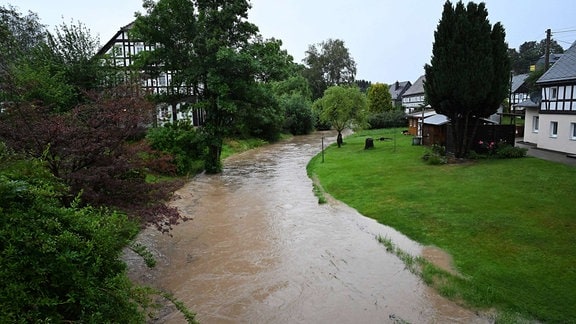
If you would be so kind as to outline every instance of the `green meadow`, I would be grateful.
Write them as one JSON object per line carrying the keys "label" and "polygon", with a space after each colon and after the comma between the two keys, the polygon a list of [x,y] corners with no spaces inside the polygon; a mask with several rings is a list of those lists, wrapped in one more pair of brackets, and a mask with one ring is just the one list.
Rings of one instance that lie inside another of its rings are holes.
{"label": "green meadow", "polygon": [[[324,163],[320,155],[313,158],[307,167],[309,175],[318,179],[321,189],[358,210],[362,214],[394,228],[420,243],[438,247],[449,253],[460,276],[453,276],[422,261],[420,273],[425,281],[447,297],[479,310],[496,310],[498,314],[497,322],[513,322],[534,320],[557,323],[576,323],[576,168],[531,157],[501,160],[489,159],[439,165],[428,165],[422,158],[429,148],[412,145],[412,137],[400,135],[400,129],[385,129],[360,132],[346,138],[343,147],[330,146],[325,151]],[[366,137],[374,138],[375,148],[363,150]],[[379,141],[382,136],[390,140]]]}

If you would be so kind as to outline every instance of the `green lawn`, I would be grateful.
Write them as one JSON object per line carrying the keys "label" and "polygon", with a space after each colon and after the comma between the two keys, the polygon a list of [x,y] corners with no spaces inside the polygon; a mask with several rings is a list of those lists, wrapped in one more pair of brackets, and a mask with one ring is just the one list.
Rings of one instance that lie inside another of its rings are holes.
{"label": "green lawn", "polygon": [[[470,306],[482,308],[496,308],[503,314],[501,319],[519,320],[517,316],[557,323],[576,323],[576,168],[528,157],[508,160],[484,160],[468,163],[433,166],[424,163],[421,158],[428,148],[412,145],[412,137],[401,135],[399,129],[364,132],[346,138],[343,148],[331,146],[326,150],[324,164],[317,155],[308,166],[309,174],[317,176],[324,190],[336,198],[355,208],[364,215],[395,228],[418,242],[442,248],[453,256],[455,265],[465,279],[438,274],[434,280],[424,279],[443,293],[454,299],[463,300]],[[374,150],[363,150],[366,135],[376,139]],[[377,141],[381,137],[394,138],[388,141]]]}

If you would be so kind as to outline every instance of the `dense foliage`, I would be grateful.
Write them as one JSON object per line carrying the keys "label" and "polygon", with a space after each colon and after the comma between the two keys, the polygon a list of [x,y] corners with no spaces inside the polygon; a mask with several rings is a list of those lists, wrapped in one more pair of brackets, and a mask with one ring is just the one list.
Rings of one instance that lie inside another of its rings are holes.
{"label": "dense foliage", "polygon": [[367,93],[368,107],[368,112],[374,114],[380,113],[393,110],[394,108],[392,101],[392,97],[389,90],[389,86],[385,84],[381,83],[376,83],[371,85],[368,89]]}
{"label": "dense foliage", "polygon": [[60,196],[66,194],[66,187],[46,170],[38,160],[24,160],[7,153],[5,149],[0,148],[0,222],[0,264],[0,322],[6,323],[23,322],[84,322],[89,323],[118,322],[131,323],[145,320],[139,311],[137,290],[133,287],[126,276],[125,265],[119,258],[123,248],[137,232],[137,224],[129,221],[126,215],[102,208],[80,207],[74,203],[68,208],[60,204]]}
{"label": "dense foliage", "polygon": [[153,128],[148,131],[146,137],[153,149],[165,152],[172,154],[173,158],[172,162],[176,167],[177,174],[181,175],[198,173],[203,170],[204,150],[203,140],[200,133],[193,127],[189,121],[182,120],[175,123],[168,123],[160,127]]}
{"label": "dense foliage", "polygon": [[425,66],[426,81],[424,85],[427,101],[438,113],[446,115],[451,120],[454,145],[454,153],[456,157],[465,157],[470,149],[472,140],[481,118],[485,118],[496,112],[498,108],[508,94],[510,72],[504,28],[499,22],[492,26],[488,20],[488,13],[484,3],[476,4],[471,2],[466,6],[460,1],[454,7],[448,0],[444,6],[443,14],[436,31],[431,62]]}
{"label": "dense foliage", "polygon": [[95,94],[89,98],[93,101],[78,106],[67,113],[55,113],[48,107],[39,104],[35,105],[27,102],[16,102],[6,108],[0,119],[0,136],[9,146],[17,151],[25,152],[32,157],[43,159],[51,173],[62,180],[70,187],[71,193],[69,197],[61,197],[64,203],[69,204],[75,195],[80,195],[83,203],[99,206],[112,206],[122,209],[143,223],[154,223],[159,229],[167,230],[181,218],[176,210],[163,204],[174,189],[170,183],[150,184],[145,182],[146,165],[133,150],[127,141],[144,135],[144,126],[149,122],[151,105],[142,99],[132,97],[130,92],[123,88],[117,88],[112,91]]}
{"label": "dense foliage", "polygon": [[204,124],[201,129],[208,149],[206,156],[205,167],[207,172],[214,173],[221,171],[221,155],[223,139],[236,133],[248,133],[270,140],[278,138],[282,127],[283,114],[277,102],[261,83],[284,79],[295,70],[292,57],[280,48],[281,44],[279,40],[262,40],[258,33],[258,28],[247,20],[250,2],[243,0],[209,1],[161,0],[157,2],[144,0],[145,14],[139,14],[134,24],[133,33],[140,39],[150,44],[157,44],[156,48],[142,57],[142,66],[159,67],[173,73],[170,87],[174,89],[173,93],[185,92],[193,97],[193,106],[205,112]]}
{"label": "dense foliage", "polygon": [[367,122],[370,129],[376,129],[398,127],[408,127],[408,121],[405,113],[401,110],[392,110],[380,113],[374,114],[369,114]]}
{"label": "dense foliage", "polygon": [[303,72],[309,83],[312,90],[312,99],[315,100],[323,96],[325,90],[332,86],[339,85],[354,85],[357,68],[355,62],[343,40],[337,39],[330,39],[315,45],[310,45],[303,60],[307,68]]}
{"label": "dense foliage", "polygon": [[361,128],[365,125],[366,119],[366,97],[357,86],[332,86],[326,90],[323,97],[315,101],[313,108],[319,116],[320,120],[331,124],[338,132],[338,138],[337,140],[339,148],[342,143],[342,131],[345,129],[356,129]]}
{"label": "dense foliage", "polygon": [[301,76],[293,76],[284,80],[272,83],[272,91],[279,102],[280,107],[284,112],[284,131],[296,135],[301,135],[310,133],[314,128],[314,116],[312,110],[312,104],[311,100],[312,94],[307,80]]}

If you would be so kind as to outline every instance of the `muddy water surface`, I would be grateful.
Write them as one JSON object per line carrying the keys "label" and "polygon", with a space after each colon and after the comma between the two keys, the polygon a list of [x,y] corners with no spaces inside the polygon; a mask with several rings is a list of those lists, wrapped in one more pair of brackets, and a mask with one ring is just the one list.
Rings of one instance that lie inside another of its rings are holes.
{"label": "muddy water surface", "polygon": [[[150,230],[144,231],[141,237],[157,254],[159,263],[153,271],[139,271],[138,278],[172,293],[196,313],[200,323],[483,323],[488,321],[442,298],[425,286],[419,278],[406,270],[404,264],[376,241],[376,235],[386,236],[402,249],[415,255],[422,253],[422,248],[395,231],[364,217],[345,205],[337,202],[320,206],[312,191],[312,182],[307,176],[305,168],[310,158],[321,151],[321,137],[327,142],[335,141],[334,133],[317,133],[240,154],[228,159],[221,175],[200,175],[180,190],[173,204],[192,220],[177,226],[170,237]],[[176,311],[167,307],[156,321],[160,323],[182,323],[184,318]]]}

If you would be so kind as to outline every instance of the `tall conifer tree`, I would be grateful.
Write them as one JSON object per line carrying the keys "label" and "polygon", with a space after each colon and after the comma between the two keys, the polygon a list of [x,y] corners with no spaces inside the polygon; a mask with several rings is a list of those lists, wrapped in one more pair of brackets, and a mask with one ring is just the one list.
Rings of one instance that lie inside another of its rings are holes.
{"label": "tall conifer tree", "polygon": [[454,6],[448,0],[444,6],[443,14],[436,31],[431,63],[425,65],[426,81],[424,85],[427,102],[439,113],[446,115],[451,120],[455,157],[465,157],[468,152],[480,119],[494,114],[507,95],[510,66],[505,39],[505,30],[499,22],[492,26],[487,18],[488,13],[484,3],[476,4],[471,2],[466,6],[460,1]]}

